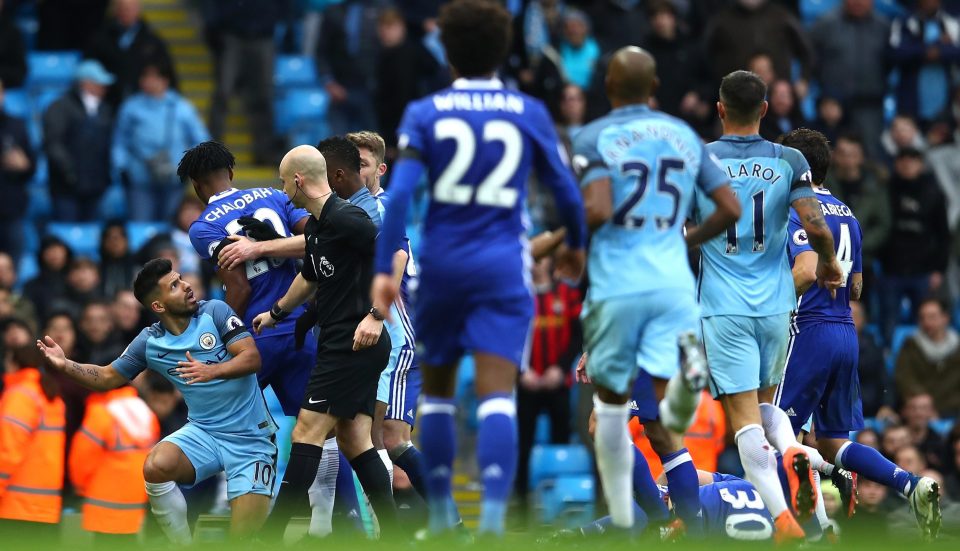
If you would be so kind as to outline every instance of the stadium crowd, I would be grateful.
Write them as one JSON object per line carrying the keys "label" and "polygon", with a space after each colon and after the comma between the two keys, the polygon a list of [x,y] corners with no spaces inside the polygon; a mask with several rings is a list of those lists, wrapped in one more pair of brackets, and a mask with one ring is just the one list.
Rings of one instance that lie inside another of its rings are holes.
{"label": "stadium crowd", "polygon": [[[223,135],[228,98],[247,85],[257,163],[275,165],[287,144],[273,131],[273,60],[280,51],[313,55],[330,101],[328,120],[331,135],[371,128],[386,138],[388,165],[396,151],[396,127],[408,102],[450,83],[435,21],[441,0],[193,1],[216,63],[216,81],[207,122],[180,92],[169,48],[141,16],[140,0],[86,2],[9,0],[0,2],[0,332],[6,384],[40,359],[30,350],[37,335],[51,335],[77,362],[109,364],[150,320],[129,288],[140,266],[149,258],[169,258],[202,298],[223,293],[212,268],[195,253],[186,231],[205,206],[180,183],[174,169],[184,149]],[[760,130],[767,140],[800,126],[816,129],[828,136],[835,150],[826,186],[854,210],[864,228],[864,297],[853,309],[860,345],[860,377],[867,428],[855,437],[904,468],[943,482],[945,531],[956,530],[960,517],[949,501],[960,497],[960,381],[960,262],[960,3],[947,0],[796,2],[761,0],[507,0],[514,15],[515,44],[501,74],[506,83],[545,101],[566,144],[585,123],[609,111],[603,85],[608,54],[625,45],[638,44],[657,57],[660,83],[654,106],[689,122],[707,142],[720,136],[715,106],[719,78],[733,70],[748,67],[768,83],[770,108]],[[530,364],[518,381],[521,460],[516,490],[521,497],[529,491],[525,466],[535,442],[569,443],[574,434],[585,442],[591,391],[572,381],[572,368],[580,350],[580,291],[555,278],[548,260],[532,270],[538,305]],[[42,117],[42,137],[31,136],[26,122],[3,112],[3,90],[19,89],[27,79],[26,42],[15,21],[31,9],[39,23],[35,49],[83,51],[73,87],[51,102]],[[98,255],[80,256],[61,238],[45,234],[35,255],[38,272],[28,279],[19,276],[27,223],[102,221]],[[705,404],[688,446],[703,448],[704,469],[741,473],[719,409]],[[43,375],[43,388],[62,398],[65,439],[57,443],[64,458],[99,398],[64,377]],[[156,437],[170,434],[186,422],[185,408],[170,383],[151,374],[134,384],[158,424]],[[860,479],[859,517],[900,519],[907,506],[884,486]],[[50,220],[28,220],[30,193],[41,158],[53,207]],[[170,229],[133,250],[126,221],[167,223]],[[123,219],[104,219],[101,205],[114,182],[121,182],[127,206]],[[531,193],[530,211],[538,229],[556,227],[555,213],[543,193]],[[82,472],[69,468],[64,495],[69,505],[85,486]],[[550,414],[550,434],[536,434],[540,412]],[[10,457],[0,428],[0,466]],[[825,482],[828,505],[839,503]]]}

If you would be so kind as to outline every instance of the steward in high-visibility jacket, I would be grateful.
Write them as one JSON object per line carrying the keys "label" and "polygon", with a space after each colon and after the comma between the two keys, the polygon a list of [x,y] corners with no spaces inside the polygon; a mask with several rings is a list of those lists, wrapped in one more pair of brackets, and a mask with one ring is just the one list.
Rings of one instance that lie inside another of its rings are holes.
{"label": "steward in high-visibility jacket", "polygon": [[42,375],[36,368],[24,367],[5,377],[6,387],[0,399],[0,519],[40,523],[59,523],[61,516],[65,447],[65,403],[41,383]]}
{"label": "steward in high-visibility jacket", "polygon": [[110,391],[91,395],[88,399],[82,426],[73,438],[68,461],[70,478],[77,493],[85,498],[82,507],[82,528],[89,531],[104,534],[136,534],[140,530],[145,514],[147,503],[143,473],[144,460],[159,437],[159,421],[131,385]]}

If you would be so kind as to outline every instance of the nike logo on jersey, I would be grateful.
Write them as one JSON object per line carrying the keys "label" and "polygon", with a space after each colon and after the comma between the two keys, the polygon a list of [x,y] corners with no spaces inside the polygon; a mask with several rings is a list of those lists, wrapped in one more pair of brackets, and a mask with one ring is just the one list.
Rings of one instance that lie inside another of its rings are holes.
{"label": "nike logo on jersey", "polygon": [[158,358],[162,359],[164,358],[172,352],[169,351],[165,351],[167,352],[158,352],[157,354]]}

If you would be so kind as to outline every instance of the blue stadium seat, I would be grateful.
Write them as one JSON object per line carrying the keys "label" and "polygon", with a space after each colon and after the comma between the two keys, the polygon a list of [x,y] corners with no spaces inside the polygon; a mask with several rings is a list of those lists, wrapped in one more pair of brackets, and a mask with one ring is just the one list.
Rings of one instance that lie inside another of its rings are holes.
{"label": "blue stadium seat", "polygon": [[29,281],[39,274],[39,265],[38,260],[35,254],[23,254],[18,262],[17,286],[18,291]]}
{"label": "blue stadium seat", "polygon": [[944,419],[937,419],[930,422],[930,427],[942,437],[946,438],[954,427],[955,420],[951,418],[946,418]]}
{"label": "blue stadium seat", "polygon": [[905,340],[917,330],[917,325],[897,325],[894,330],[891,338],[890,349],[890,354],[888,358],[888,372],[892,375],[894,371],[896,359]]}
{"label": "blue stadium seat", "polygon": [[323,88],[317,87],[297,89],[288,91],[281,96],[276,104],[275,127],[278,133],[285,134],[294,130],[308,127],[325,121],[329,103],[329,96]]}
{"label": "blue stadium seat", "polygon": [[550,442],[551,423],[549,415],[545,413],[541,413],[536,420],[534,438],[534,444],[549,444]]}
{"label": "blue stadium seat", "polygon": [[589,453],[585,447],[580,445],[537,445],[532,449],[529,468],[529,483],[531,489],[537,488],[543,482],[564,475],[592,474],[592,460]]}
{"label": "blue stadium seat", "polygon": [[568,527],[580,525],[592,520],[595,497],[595,483],[592,475],[559,476],[552,486],[537,492],[536,501],[540,514],[540,522],[545,523],[555,523]]}
{"label": "blue stadium seat", "polygon": [[60,88],[69,87],[73,80],[76,69],[81,59],[80,51],[66,50],[64,51],[34,51],[27,54],[28,73],[27,78],[27,86],[32,89],[49,87]]}
{"label": "blue stadium seat", "polygon": [[125,189],[121,183],[118,181],[111,184],[107,189],[102,198],[99,206],[102,219],[106,220],[117,219],[123,219],[127,217],[127,207]]}
{"label": "blue stadium seat", "polygon": [[26,119],[31,116],[31,104],[29,95],[26,90],[18,88],[16,89],[11,88],[4,91],[4,96],[3,110],[9,115],[17,118]]}
{"label": "blue stadium seat", "polygon": [[159,222],[128,222],[126,226],[128,235],[129,247],[131,251],[138,251],[149,239],[158,234],[170,231],[170,224]]}
{"label": "blue stadium seat", "polygon": [[274,85],[279,88],[283,88],[282,92],[291,88],[316,86],[319,82],[314,60],[308,56],[286,55],[280,55],[276,57],[274,72]]}
{"label": "blue stadium seat", "polygon": [[30,220],[41,221],[49,218],[53,211],[52,203],[47,185],[45,180],[41,181],[35,178],[28,189],[29,203],[27,207],[27,218]]}
{"label": "blue stadium seat", "polygon": [[58,237],[66,242],[76,257],[87,257],[95,260],[99,260],[99,250],[101,227],[100,223],[75,223],[53,222],[46,227],[47,233]]}
{"label": "blue stadium seat", "polygon": [[836,8],[841,4],[840,0],[800,0],[799,5],[799,12],[803,23],[808,25],[813,23],[823,15]]}

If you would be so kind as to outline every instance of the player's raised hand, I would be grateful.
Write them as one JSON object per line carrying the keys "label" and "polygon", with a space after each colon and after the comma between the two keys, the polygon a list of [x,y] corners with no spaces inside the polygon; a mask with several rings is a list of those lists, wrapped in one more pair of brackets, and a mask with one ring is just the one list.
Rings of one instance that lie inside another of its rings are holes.
{"label": "player's raised hand", "polygon": [[187,361],[182,361],[178,362],[177,374],[189,385],[211,381],[219,377],[220,364],[207,364],[193,359],[189,351],[185,353]]}
{"label": "player's raised hand", "polygon": [[[391,275],[382,273],[376,275],[373,280],[371,287],[371,299],[373,304],[393,304],[399,294],[399,286],[396,281]],[[384,313],[388,320],[392,318],[389,307]]]}
{"label": "player's raised hand", "polygon": [[217,260],[220,269],[232,270],[247,261],[254,260],[257,258],[256,243],[245,236],[231,235],[226,238],[231,242],[219,252]]}
{"label": "player's raised hand", "polygon": [[384,325],[382,321],[374,319],[372,315],[368,314],[359,324],[355,332],[353,344],[353,350],[356,351],[373,346],[379,339]]}
{"label": "player's raised hand", "polygon": [[578,362],[576,369],[576,381],[585,384],[589,384],[592,382],[587,374],[586,368],[588,355],[585,351],[581,356]]}
{"label": "player's raised hand", "polygon": [[45,336],[43,340],[37,340],[37,346],[50,366],[59,371],[65,370],[67,360],[64,352],[60,346],[49,336]]}
{"label": "player's raised hand", "polygon": [[829,261],[818,260],[817,269],[817,281],[819,286],[829,290],[832,298],[836,298],[836,291],[843,283],[843,271],[836,257],[834,257]]}
{"label": "player's raised hand", "polygon": [[562,244],[555,255],[555,269],[559,277],[567,281],[576,283],[580,281],[584,271],[586,259],[585,251],[582,249],[571,249]]}
{"label": "player's raised hand", "polygon": [[265,328],[273,328],[276,324],[276,320],[271,316],[269,312],[263,312],[255,317],[252,322],[253,331],[259,336]]}

